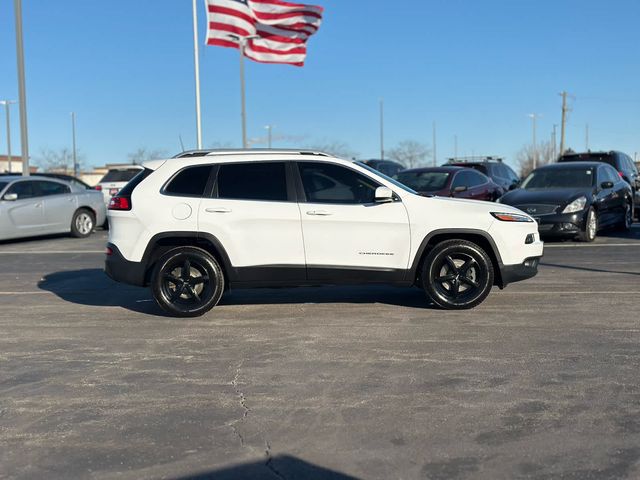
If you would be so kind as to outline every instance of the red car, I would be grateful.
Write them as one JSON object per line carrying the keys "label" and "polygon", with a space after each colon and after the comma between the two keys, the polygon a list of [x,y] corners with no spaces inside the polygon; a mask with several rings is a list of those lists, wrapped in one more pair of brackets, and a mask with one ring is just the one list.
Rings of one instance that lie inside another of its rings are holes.
{"label": "red car", "polygon": [[494,201],[504,194],[504,190],[487,176],[473,169],[453,166],[418,168],[401,171],[395,176],[397,180],[423,195],[434,195],[479,200]]}

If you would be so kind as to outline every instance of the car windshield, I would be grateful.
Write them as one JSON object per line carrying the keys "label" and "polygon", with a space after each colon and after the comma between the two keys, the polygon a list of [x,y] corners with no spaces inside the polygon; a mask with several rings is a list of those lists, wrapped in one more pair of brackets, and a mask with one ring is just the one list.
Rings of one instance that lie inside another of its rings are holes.
{"label": "car windshield", "polygon": [[358,161],[356,164],[362,167],[380,177],[388,181],[402,189],[410,193],[417,194],[417,192],[404,184],[399,182],[398,180],[394,179],[375,169],[369,166],[362,162]]}
{"label": "car windshield", "polygon": [[532,172],[523,182],[521,188],[526,189],[542,189],[565,188],[588,188],[593,186],[594,182],[594,173],[592,168],[584,168],[580,169],[576,168],[567,169],[553,168],[548,169],[543,169]]}
{"label": "car windshield", "polygon": [[138,174],[142,170],[138,169],[118,169],[116,170],[109,170],[102,179],[100,183],[111,182],[128,182]]}
{"label": "car windshield", "polygon": [[397,175],[397,180],[402,183],[417,191],[436,191],[444,189],[447,185],[450,174],[449,172],[425,171],[407,171],[401,172]]}

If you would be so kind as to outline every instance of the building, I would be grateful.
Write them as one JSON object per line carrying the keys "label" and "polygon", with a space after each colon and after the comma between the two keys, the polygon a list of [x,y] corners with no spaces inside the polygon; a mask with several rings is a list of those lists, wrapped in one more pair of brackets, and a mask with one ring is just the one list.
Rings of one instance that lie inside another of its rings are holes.
{"label": "building", "polygon": [[[11,160],[11,164],[9,167],[9,159],[7,155],[0,155],[0,173],[11,173],[22,174],[23,170],[23,163],[21,157],[12,155]],[[38,169],[38,167],[30,165],[30,172],[35,173]]]}

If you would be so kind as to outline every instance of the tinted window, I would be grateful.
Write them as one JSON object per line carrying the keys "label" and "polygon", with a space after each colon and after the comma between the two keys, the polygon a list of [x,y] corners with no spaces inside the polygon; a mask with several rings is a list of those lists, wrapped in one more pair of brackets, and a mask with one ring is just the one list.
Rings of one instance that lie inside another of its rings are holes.
{"label": "tinted window", "polygon": [[534,171],[523,181],[522,188],[527,189],[564,188],[587,188],[594,186],[594,172],[592,168],[586,168],[582,169],[574,168],[547,168]]}
{"label": "tinted window", "polygon": [[18,199],[24,199],[36,197],[37,193],[35,189],[32,181],[20,181],[15,183],[8,189],[7,193],[14,193],[18,195]]}
{"label": "tinted window", "polygon": [[606,163],[616,168],[616,161],[615,157],[609,154],[585,153],[586,154],[566,155],[559,158],[558,162],[586,161],[596,161]]}
{"label": "tinted window", "polygon": [[39,191],[39,195],[46,196],[57,195],[70,193],[70,188],[66,185],[54,182],[44,181],[33,181],[36,191]]}
{"label": "tinted window", "polygon": [[134,178],[134,177],[143,170],[140,169],[119,169],[115,170],[109,170],[102,179],[99,183],[112,182],[127,182]]}
{"label": "tinted window", "polygon": [[484,184],[488,182],[488,178],[478,172],[474,171],[471,171],[467,172],[463,172],[468,175],[469,181],[469,186],[473,187],[476,186]]}
{"label": "tinted window", "polygon": [[436,171],[407,171],[401,172],[397,175],[397,180],[413,189],[417,191],[436,191],[444,189],[448,182],[450,174],[449,172]]}
{"label": "tinted window", "polygon": [[205,165],[186,168],[179,172],[169,183],[165,188],[163,193],[180,196],[201,197],[204,195],[206,186],[208,181],[211,169],[211,165]]}
{"label": "tinted window", "polygon": [[351,204],[360,204],[373,203],[375,199],[375,190],[380,185],[368,177],[348,168],[339,165],[327,163],[299,162],[299,167],[307,202],[318,203]]}
{"label": "tinted window", "polygon": [[217,181],[218,198],[271,201],[288,201],[285,167],[285,162],[272,163],[261,162],[256,163],[224,164],[220,166]]}
{"label": "tinted window", "polygon": [[1,193],[3,189],[7,186],[7,182],[0,182],[0,191]]}
{"label": "tinted window", "polygon": [[600,182],[607,181],[614,182],[612,183],[617,183],[620,179],[619,175],[618,174],[616,170],[611,167],[607,165],[607,166],[603,167],[600,169],[601,177]]}

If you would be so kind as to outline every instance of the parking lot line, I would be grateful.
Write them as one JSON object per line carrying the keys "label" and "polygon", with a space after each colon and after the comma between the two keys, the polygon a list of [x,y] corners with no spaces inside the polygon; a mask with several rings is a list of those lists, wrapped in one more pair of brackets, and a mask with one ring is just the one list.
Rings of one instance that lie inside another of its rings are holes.
{"label": "parking lot line", "polygon": [[573,247],[582,248],[609,247],[619,247],[640,246],[640,241],[635,243],[622,243],[600,244],[579,244],[561,245],[551,244],[545,243],[544,248],[575,248]]}
{"label": "parking lot line", "polygon": [[11,255],[28,254],[93,254],[98,253],[103,254],[106,252],[103,250],[89,250],[67,251],[62,250],[60,251],[55,251],[51,250],[45,251],[32,251],[28,250],[22,251],[13,251],[0,251],[0,255],[3,254]]}

